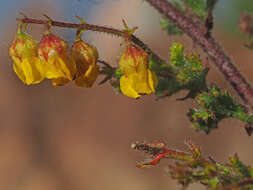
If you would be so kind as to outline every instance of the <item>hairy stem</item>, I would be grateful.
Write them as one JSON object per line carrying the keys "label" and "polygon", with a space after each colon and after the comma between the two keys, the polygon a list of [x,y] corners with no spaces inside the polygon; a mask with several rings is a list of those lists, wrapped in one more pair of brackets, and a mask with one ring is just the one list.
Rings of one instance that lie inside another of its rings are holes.
{"label": "hairy stem", "polygon": [[145,0],[149,3],[164,16],[167,18],[192,39],[195,43],[199,45],[203,50],[210,58],[218,68],[224,75],[225,77],[230,83],[245,103],[253,107],[253,90],[251,86],[241,74],[234,64],[232,63],[231,58],[229,58],[220,46],[211,35],[207,37],[205,35],[202,28],[195,23],[191,18],[187,17],[170,3],[166,0]]}
{"label": "hairy stem", "polygon": [[[50,20],[48,20],[34,19],[26,17],[22,19],[18,18],[17,20],[25,24],[38,24],[47,25],[49,22],[50,21],[50,25],[53,26],[67,28],[80,29],[78,30],[83,29],[87,30],[100,32],[107,33],[120,37],[126,37],[126,35],[127,35],[125,31],[112,28],[108,27],[95,25],[91,24],[84,23],[80,24],[74,23],[69,23]],[[131,35],[131,41],[138,46],[148,53],[158,64],[166,63],[166,61],[161,58],[155,53],[143,42],[140,39],[133,35]]]}

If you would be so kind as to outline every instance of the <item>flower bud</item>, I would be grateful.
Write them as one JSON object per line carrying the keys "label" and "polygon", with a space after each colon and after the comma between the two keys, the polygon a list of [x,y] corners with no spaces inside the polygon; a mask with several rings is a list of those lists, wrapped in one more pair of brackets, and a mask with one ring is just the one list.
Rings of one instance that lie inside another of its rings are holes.
{"label": "flower bud", "polygon": [[39,71],[36,66],[39,62],[39,60],[37,56],[37,51],[38,45],[36,41],[34,40],[28,35],[24,33],[19,29],[19,30],[12,44],[9,49],[9,54],[13,61],[13,66],[14,70],[17,75],[23,82],[23,83],[28,85],[40,83],[43,79],[44,78]]}
{"label": "flower bud", "polygon": [[120,78],[120,88],[123,94],[129,97],[133,98],[137,98],[144,94],[150,94],[155,92],[155,87],[157,86],[158,82],[156,74],[149,69],[149,58],[148,54],[144,51],[131,44],[128,44],[121,57],[119,61],[119,66],[124,75]]}
{"label": "flower bud", "polygon": [[78,40],[73,44],[71,54],[74,60],[75,60],[77,72],[76,73],[75,84],[78,86],[90,88],[92,86],[96,79],[99,73],[99,68],[97,65],[98,53],[97,48],[93,46],[86,43],[81,40]]}
{"label": "flower bud", "polygon": [[75,75],[76,69],[74,61],[67,53],[68,49],[68,46],[66,42],[62,39],[52,34],[47,34],[45,35],[44,35],[40,42],[38,51],[38,55],[41,61],[41,63],[39,69],[41,73],[43,73],[46,78],[51,79],[54,86],[64,85],[66,83],[73,79]]}

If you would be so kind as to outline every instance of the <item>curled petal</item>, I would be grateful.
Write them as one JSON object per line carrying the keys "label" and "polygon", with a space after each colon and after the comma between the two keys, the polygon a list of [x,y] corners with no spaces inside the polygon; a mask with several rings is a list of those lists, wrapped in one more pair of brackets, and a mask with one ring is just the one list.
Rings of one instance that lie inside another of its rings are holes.
{"label": "curled petal", "polygon": [[52,84],[55,86],[62,86],[69,82],[69,79],[65,78],[61,77],[63,78],[58,78],[52,79]]}
{"label": "curled petal", "polygon": [[99,73],[99,68],[97,65],[98,53],[97,48],[81,40],[77,40],[73,45],[72,48],[71,55],[75,61],[77,69],[75,83],[78,86],[90,88],[92,86],[96,79]]}
{"label": "curled petal", "polygon": [[69,81],[73,79],[75,74],[75,70],[76,70],[74,61],[70,58],[66,56],[64,57],[54,56],[50,56],[52,57],[49,57],[47,62],[42,60],[38,66],[38,67],[41,73],[43,73],[46,78],[50,79],[65,78],[69,80]]}
{"label": "curled petal", "polygon": [[148,69],[145,76],[143,73],[133,73],[127,76],[125,76],[125,75],[120,78],[120,88],[123,94],[129,97],[133,98],[137,98],[144,94],[150,94],[155,92],[155,88],[157,84],[157,78],[155,74],[151,71]]}
{"label": "curled petal", "polygon": [[68,48],[68,46],[66,42],[62,39],[54,35],[50,34],[46,35],[45,34],[40,43],[38,51],[38,54],[41,61],[38,67],[39,70],[46,78],[51,79],[54,86],[58,86],[63,85],[70,81],[74,79],[76,72],[76,67],[75,62],[73,58],[67,54]]}
{"label": "curled petal", "polygon": [[33,84],[37,84],[41,82],[44,78],[38,70],[36,66],[36,64],[40,61],[36,58],[23,58],[22,61],[16,59],[13,64],[13,68],[15,72],[20,79],[25,84],[29,85]]}
{"label": "curled petal", "polygon": [[82,75],[77,77],[75,81],[75,84],[78,86],[85,87],[89,88],[92,87],[93,83],[94,83],[99,73],[99,67],[96,65],[94,64],[89,66],[87,71]]}
{"label": "curled petal", "polygon": [[126,76],[122,76],[120,79],[120,88],[122,93],[127,96],[133,98],[138,98],[142,95],[139,95],[133,87],[133,85],[132,87],[133,82],[131,78],[127,78]]}
{"label": "curled petal", "polygon": [[25,33],[21,32],[23,31],[18,31],[18,32],[12,44],[9,49],[9,54],[12,59],[13,63],[13,68],[15,72],[19,78],[23,83],[28,85],[40,83],[44,78],[44,77],[39,71],[37,67],[39,60],[37,56],[38,43]]}
{"label": "curled petal", "polygon": [[149,70],[148,71],[148,80],[149,86],[153,94],[155,91],[155,87],[157,87],[158,83],[158,79],[156,74],[153,72]]}

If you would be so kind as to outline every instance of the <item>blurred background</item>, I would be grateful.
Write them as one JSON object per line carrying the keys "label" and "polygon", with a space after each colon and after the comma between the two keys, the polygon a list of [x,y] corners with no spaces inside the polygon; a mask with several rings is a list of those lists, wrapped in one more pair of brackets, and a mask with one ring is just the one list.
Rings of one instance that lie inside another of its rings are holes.
{"label": "blurred background", "polygon": [[[241,159],[248,164],[253,163],[253,154],[252,149],[253,137],[248,137],[243,127],[243,123],[233,119],[224,120],[220,124],[220,128],[207,135],[192,130],[186,112],[194,103],[190,100],[179,102],[175,101],[176,98],[185,96],[186,92],[181,92],[169,98],[158,101],[152,96],[148,96],[135,100],[119,95],[113,91],[109,84],[101,86],[96,85],[91,89],[80,88],[71,83],[63,87],[54,88],[48,80],[37,86],[25,86],[17,77],[12,68],[12,63],[8,55],[8,49],[15,35],[17,22],[15,18],[19,17],[19,12],[24,12],[28,17],[41,18],[44,13],[58,21],[79,22],[72,18],[76,15],[83,17],[90,23],[122,28],[122,17],[126,20],[129,26],[139,26],[135,34],[165,59],[169,57],[168,53],[170,45],[177,41],[186,44],[186,52],[197,51],[205,57],[201,50],[197,48],[193,49],[192,41],[186,37],[180,37],[168,36],[160,27],[160,15],[143,0],[11,0],[5,1],[1,0],[0,5],[0,116],[0,190],[100,190],[155,190],[180,189],[174,181],[170,180],[164,169],[167,164],[165,159],[157,167],[149,169],[139,169],[135,167],[136,161],[144,159],[143,155],[130,149],[131,143],[137,140],[150,140],[161,139],[167,142],[168,147],[185,150],[184,139],[190,139],[200,146],[205,156],[212,156],[217,160],[223,162],[227,160],[228,156],[238,152]],[[239,1],[235,0],[220,0],[215,11],[215,22],[214,35],[234,61],[244,75],[253,83],[253,51],[245,48],[246,37],[241,34],[236,26],[242,12],[253,12],[252,0]],[[101,59],[116,65],[122,50],[119,45],[121,41],[114,36],[96,33],[86,32],[84,38],[88,42],[97,46]],[[232,89],[215,67],[211,66],[211,70],[208,76],[209,82],[215,82],[235,95]],[[54,28],[53,32],[67,40],[69,43],[73,42],[75,31],[63,29]],[[39,41],[43,32],[43,26],[31,25],[27,30]],[[204,189],[200,186],[194,185],[189,189]]]}

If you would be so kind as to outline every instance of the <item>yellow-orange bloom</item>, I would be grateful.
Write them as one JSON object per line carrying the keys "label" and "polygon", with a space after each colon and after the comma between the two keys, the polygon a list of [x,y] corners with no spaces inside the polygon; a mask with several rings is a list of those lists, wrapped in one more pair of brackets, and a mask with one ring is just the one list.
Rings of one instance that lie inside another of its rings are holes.
{"label": "yellow-orange bloom", "polygon": [[137,98],[144,94],[150,94],[155,92],[155,87],[157,86],[158,82],[156,74],[153,72],[148,68],[149,58],[147,53],[139,48],[131,44],[128,44],[121,57],[119,61],[119,66],[124,75],[120,78],[120,88],[123,94],[129,97],[133,98]]}
{"label": "yellow-orange bloom", "polygon": [[45,35],[44,35],[40,42],[38,51],[38,55],[41,61],[39,65],[39,70],[46,78],[51,79],[54,86],[64,85],[66,83],[73,79],[75,75],[76,69],[74,61],[67,53],[68,49],[68,46],[66,42],[62,39],[52,34],[47,34]]}
{"label": "yellow-orange bloom", "polygon": [[38,70],[36,66],[38,63],[39,65],[39,60],[37,56],[38,45],[36,41],[34,40],[28,35],[24,33],[23,33],[20,28],[10,48],[9,49],[9,54],[13,61],[13,67],[15,72],[19,78],[23,83],[28,85],[40,83],[43,79],[44,78]]}
{"label": "yellow-orange bloom", "polygon": [[76,73],[75,84],[78,86],[90,88],[92,86],[96,79],[99,73],[99,68],[97,65],[98,53],[97,48],[84,42],[80,39],[73,44],[72,48],[71,55],[75,61],[76,65],[77,72]]}

